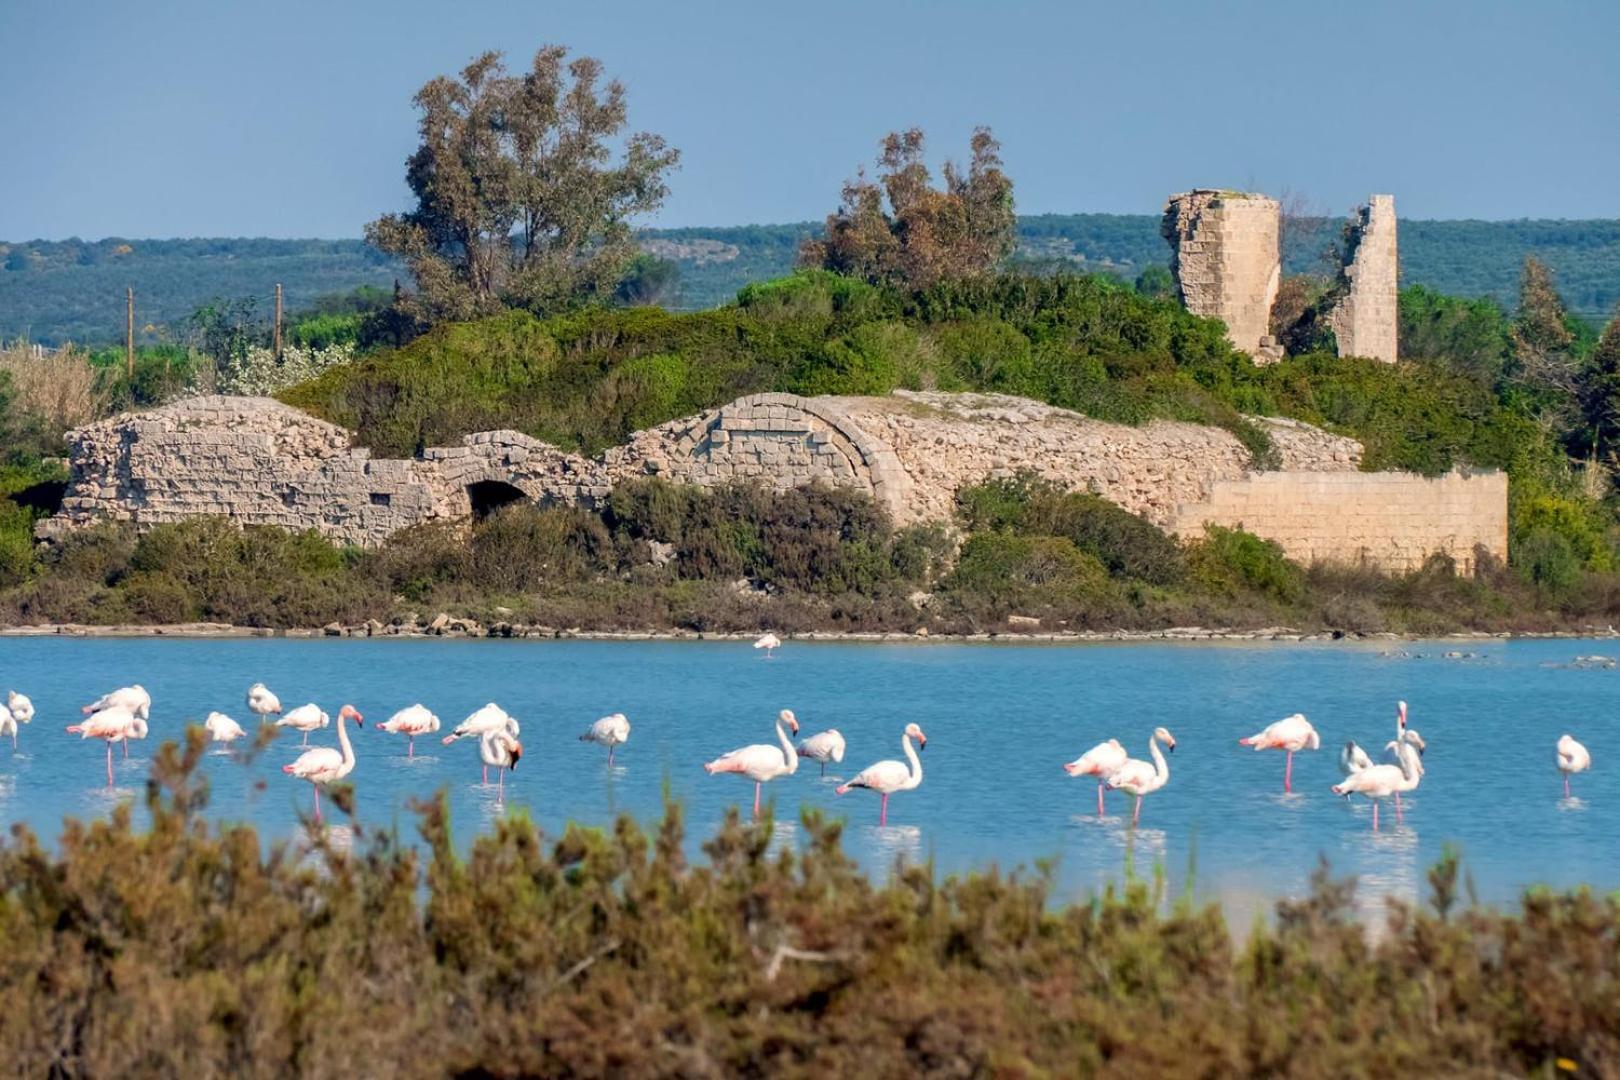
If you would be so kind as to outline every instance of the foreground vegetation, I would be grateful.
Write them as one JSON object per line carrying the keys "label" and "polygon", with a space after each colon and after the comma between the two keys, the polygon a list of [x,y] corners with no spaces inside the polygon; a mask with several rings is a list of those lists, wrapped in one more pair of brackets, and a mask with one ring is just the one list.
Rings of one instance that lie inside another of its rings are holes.
{"label": "foreground vegetation", "polygon": [[1530,892],[1516,914],[1461,905],[1454,858],[1431,870],[1428,907],[1392,906],[1387,925],[1372,933],[1352,918],[1353,885],[1320,873],[1308,898],[1283,902],[1239,944],[1217,909],[1137,879],[1082,904],[1060,903],[1047,876],[991,872],[938,881],[926,867],[903,868],[875,884],[840,850],[841,826],[810,813],[800,849],[773,851],[771,824],[743,825],[734,814],[704,846],[705,862],[687,863],[678,805],[650,833],[625,817],[609,833],[577,828],[546,838],[524,817],[506,817],[463,854],[452,847],[443,798],[420,807],[420,846],[352,820],[353,848],[339,851],[316,835],[309,855],[278,843],[267,856],[251,827],[207,825],[202,731],[193,728],[184,749],[163,747],[148,786],[149,832],[134,832],[127,804],[106,821],[67,825],[54,852],[19,825],[0,847],[0,1053],[22,1075],[565,1075],[1179,1075],[1614,1074],[1620,1067],[1620,906],[1587,893]]}

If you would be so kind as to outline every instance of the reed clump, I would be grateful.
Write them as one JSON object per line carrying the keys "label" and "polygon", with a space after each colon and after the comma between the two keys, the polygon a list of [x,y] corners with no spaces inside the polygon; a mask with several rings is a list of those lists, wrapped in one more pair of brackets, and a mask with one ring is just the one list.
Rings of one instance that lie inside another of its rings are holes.
{"label": "reed clump", "polygon": [[151,827],[137,832],[127,806],[101,822],[68,825],[53,852],[20,825],[0,847],[0,1055],[21,1075],[743,1075],[1462,1075],[1620,1072],[1620,907],[1587,891],[1529,893],[1515,914],[1459,905],[1455,859],[1435,867],[1429,906],[1394,906],[1384,932],[1372,936],[1350,916],[1353,886],[1321,874],[1307,899],[1283,903],[1237,947],[1217,907],[1166,903],[1152,884],[1135,880],[1081,905],[1054,904],[1050,878],[989,872],[938,880],[927,868],[903,868],[876,884],[841,851],[839,823],[807,812],[801,850],[772,850],[769,829],[728,818],[693,865],[684,858],[682,811],[674,804],[650,831],[623,817],[608,832],[576,828],[549,838],[523,817],[507,817],[463,854],[452,847],[443,796],[419,807],[420,846],[353,820],[353,800],[335,792],[351,820],[299,847],[280,842],[265,854],[251,826],[206,824],[202,734],[193,730],[185,746],[162,747],[146,790]]}

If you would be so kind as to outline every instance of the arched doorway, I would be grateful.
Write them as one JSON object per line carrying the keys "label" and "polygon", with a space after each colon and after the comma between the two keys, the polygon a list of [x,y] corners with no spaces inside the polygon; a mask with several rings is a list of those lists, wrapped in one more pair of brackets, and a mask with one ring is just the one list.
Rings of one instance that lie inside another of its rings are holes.
{"label": "arched doorway", "polygon": [[521,502],[529,501],[529,496],[519,488],[509,483],[495,480],[485,480],[473,483],[467,486],[473,520],[481,521],[503,507]]}

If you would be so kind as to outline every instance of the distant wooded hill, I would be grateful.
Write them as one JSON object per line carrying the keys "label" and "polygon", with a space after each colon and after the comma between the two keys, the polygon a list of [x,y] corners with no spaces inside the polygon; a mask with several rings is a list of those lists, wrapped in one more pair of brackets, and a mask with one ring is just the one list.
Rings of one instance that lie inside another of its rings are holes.
{"label": "distant wooded hill", "polygon": [[[389,287],[400,272],[398,265],[358,240],[191,239],[0,242],[0,338],[96,344],[122,339],[126,286],[137,290],[137,327],[145,341],[181,338],[189,313],[212,298],[253,296],[268,312],[275,283],[282,283],[289,311],[309,306],[316,297],[365,285]],[[1569,308],[1595,323],[1606,319],[1620,299],[1620,220],[1487,222],[1402,220],[1400,239],[1404,281],[1459,296],[1491,295],[1512,306],[1521,260],[1532,253],[1550,265]],[[819,226],[803,224],[649,230],[642,234],[645,248],[681,268],[673,306],[692,310],[726,302],[745,284],[779,276],[791,270],[799,242]],[[1059,263],[1133,279],[1149,266],[1167,264],[1168,247],[1158,234],[1158,217],[1148,215],[1031,215],[1020,220],[1020,257],[1049,265]],[[1317,221],[1295,231],[1287,257],[1289,272],[1312,269],[1337,228],[1335,222]]]}

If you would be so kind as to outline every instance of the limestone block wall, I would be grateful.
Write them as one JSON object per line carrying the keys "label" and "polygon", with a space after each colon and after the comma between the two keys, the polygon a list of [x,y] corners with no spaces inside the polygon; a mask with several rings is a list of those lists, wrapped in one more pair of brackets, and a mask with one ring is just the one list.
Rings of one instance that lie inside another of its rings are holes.
{"label": "limestone block wall", "polygon": [[1500,472],[1468,473],[1456,471],[1433,479],[1408,473],[1308,472],[1264,473],[1215,483],[1208,499],[1179,508],[1169,528],[1179,534],[1200,534],[1208,524],[1242,528],[1278,543],[1290,558],[1305,563],[1368,564],[1389,572],[1417,570],[1432,553],[1445,552],[1455,559],[1460,573],[1476,572],[1475,545],[1505,561],[1508,547],[1507,475]]}
{"label": "limestone block wall", "polygon": [[1375,193],[1350,224],[1343,276],[1345,293],[1328,315],[1329,324],[1335,333],[1339,355],[1371,358],[1394,364],[1398,358],[1398,258],[1397,225],[1393,195]]}
{"label": "limestone block wall", "polygon": [[1261,361],[1279,359],[1281,354],[1270,337],[1270,315],[1280,284],[1280,203],[1263,195],[1207,189],[1198,189],[1169,197],[1163,215],[1160,232],[1172,244],[1171,269],[1185,307],[1194,314],[1224,320],[1232,344]]}

